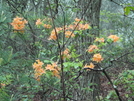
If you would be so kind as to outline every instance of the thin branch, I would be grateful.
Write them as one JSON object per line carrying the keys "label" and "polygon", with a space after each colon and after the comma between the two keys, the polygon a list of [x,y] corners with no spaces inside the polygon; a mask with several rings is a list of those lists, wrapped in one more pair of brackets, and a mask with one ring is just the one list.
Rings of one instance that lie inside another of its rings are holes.
{"label": "thin branch", "polygon": [[112,66],[113,62],[117,61],[123,57],[129,54],[134,53],[134,51],[132,52],[128,52],[114,59],[110,61],[111,64],[102,69],[105,70],[110,67]]}
{"label": "thin branch", "polygon": [[58,47],[60,56],[61,66],[61,85],[63,97],[64,101],[67,101],[66,96],[66,90],[64,78],[64,68],[63,63],[64,61],[63,60],[61,51],[62,51],[61,45],[60,45],[57,32],[56,29],[55,22],[54,24],[54,19],[52,15],[52,10],[49,0],[47,0],[49,7],[52,20],[52,21],[54,28],[56,34]]}
{"label": "thin branch", "polygon": [[103,72],[109,81],[116,93],[118,97],[119,101],[123,101],[122,100],[120,96],[119,92],[117,88],[113,83],[108,75],[105,70],[101,71]]}

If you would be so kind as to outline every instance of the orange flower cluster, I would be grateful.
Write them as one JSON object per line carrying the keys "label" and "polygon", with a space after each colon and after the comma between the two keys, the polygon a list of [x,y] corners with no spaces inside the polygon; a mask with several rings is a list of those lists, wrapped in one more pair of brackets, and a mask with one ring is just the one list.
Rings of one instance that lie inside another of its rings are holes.
{"label": "orange flower cluster", "polygon": [[50,35],[48,39],[49,40],[56,40],[58,35],[61,30],[62,32],[62,28],[60,27],[58,27],[52,30]]}
{"label": "orange flower cluster", "polygon": [[67,48],[60,54],[62,54],[62,58],[65,59],[66,58],[70,58],[71,57],[69,53],[71,51]]}
{"label": "orange flower cluster", "polygon": [[111,35],[107,37],[111,39],[114,41],[115,42],[119,40],[119,37],[115,35]]}
{"label": "orange flower cluster", "polygon": [[75,23],[68,26],[67,29],[70,30],[75,30],[73,29],[80,30],[84,30],[92,28],[88,25],[90,24],[85,24],[79,23],[79,25],[76,21]]}
{"label": "orange flower cluster", "polygon": [[91,61],[90,65],[87,65],[87,64],[83,67],[85,68],[89,68],[94,69],[95,66]]}
{"label": "orange flower cluster", "polygon": [[18,17],[14,18],[12,23],[10,24],[14,27],[12,28],[16,30],[20,30],[24,31],[25,24],[27,24],[29,22],[27,21],[26,20],[22,18],[17,16]]}
{"label": "orange flower cluster", "polygon": [[33,64],[33,68],[35,71],[34,75],[36,80],[39,81],[40,81],[40,76],[45,73],[46,73],[47,69],[48,70],[52,71],[53,75],[56,77],[60,78],[60,72],[59,74],[60,69],[57,64],[56,62],[55,64],[55,62],[51,64],[47,64],[44,70],[43,68],[41,67],[45,64],[39,60],[35,60],[37,61]]}
{"label": "orange flower cluster", "polygon": [[51,64],[46,64],[48,65],[44,68],[47,70],[53,71],[52,72],[55,77],[61,78],[60,77],[60,72],[59,74],[60,69],[57,64],[58,63],[53,63]]}
{"label": "orange flower cluster", "polygon": [[39,60],[35,60],[37,61],[33,64],[34,71],[35,69],[35,74],[34,75],[36,80],[39,81],[40,81],[40,76],[45,73],[45,71],[42,67],[44,63]]}
{"label": "orange flower cluster", "polygon": [[97,38],[96,37],[95,42],[104,42],[106,40],[103,38]]}
{"label": "orange flower cluster", "polygon": [[77,22],[81,21],[81,19],[75,18],[76,23]]}
{"label": "orange flower cluster", "polygon": [[41,19],[37,19],[35,23],[37,26],[42,25],[46,28],[49,29],[52,27],[50,24],[44,24],[43,22],[44,20],[41,21]]}
{"label": "orange flower cluster", "polygon": [[[96,54],[94,54],[92,60],[96,62],[101,62],[103,59],[100,53]],[[84,68],[89,68],[89,72],[91,67],[91,69],[94,69],[95,66],[91,61],[90,65],[85,64],[87,65],[84,66]]]}
{"label": "orange flower cluster", "polygon": [[92,52],[97,49],[99,48],[95,45],[90,45],[87,50],[88,52]]}
{"label": "orange flower cluster", "polygon": [[43,23],[42,24],[41,19],[37,19],[36,23],[35,23],[38,27],[38,25],[42,25]]}
{"label": "orange flower cluster", "polygon": [[[82,21],[80,19],[76,18],[74,23],[67,26],[67,25],[64,26],[62,27],[55,28],[55,30],[53,29],[50,35],[50,37],[48,38],[49,40],[56,40],[57,39],[57,36],[60,32],[63,32],[63,30],[65,30],[65,33],[64,32],[66,38],[70,38],[70,35],[71,35],[71,37],[75,37],[75,34],[70,31],[70,30],[73,30],[76,29],[76,30],[86,30],[86,29],[90,29],[91,27],[89,26],[89,24],[82,24],[82,23],[80,23],[78,24],[78,21]],[[55,32],[55,30],[57,31]],[[56,35],[56,34],[58,34]],[[57,32],[57,33],[56,33]]]}
{"label": "orange flower cluster", "polygon": [[67,31],[66,30],[65,35],[66,38],[75,37],[74,33],[70,32],[72,31]]}
{"label": "orange flower cluster", "polygon": [[85,30],[90,28],[89,24],[80,24],[82,23],[78,24],[78,25],[79,26],[75,25],[77,30]]}
{"label": "orange flower cluster", "polygon": [[[84,30],[92,28],[88,25],[90,24],[82,24],[83,20],[76,18],[75,19],[74,25],[69,26],[69,27],[74,29],[76,26],[76,30]],[[80,22],[79,24],[77,23]]]}
{"label": "orange flower cluster", "polygon": [[48,24],[44,24],[44,27],[49,29],[53,27],[52,26]]}
{"label": "orange flower cluster", "polygon": [[100,53],[96,54],[94,54],[92,60],[97,62],[101,62],[103,59]]}
{"label": "orange flower cluster", "polygon": [[[103,58],[100,53],[96,53],[98,54],[94,54],[92,60],[93,61],[98,62],[96,63],[103,61]],[[97,49],[99,48],[95,45],[90,45],[87,50],[88,52],[92,52]],[[119,37],[115,35],[111,35],[107,37],[113,40],[113,42],[115,42],[119,40]],[[93,41],[96,42],[103,42],[104,44],[105,39],[103,38],[97,38]],[[85,65],[84,67],[94,68],[94,66],[91,62],[90,65]],[[79,21],[78,18],[77,21]]]}

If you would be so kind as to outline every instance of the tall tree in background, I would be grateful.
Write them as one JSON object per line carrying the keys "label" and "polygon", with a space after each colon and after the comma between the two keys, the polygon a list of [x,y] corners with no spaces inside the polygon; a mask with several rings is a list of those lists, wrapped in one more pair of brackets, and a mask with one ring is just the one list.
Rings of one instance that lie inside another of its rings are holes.
{"label": "tall tree in background", "polygon": [[[79,0],[77,3],[77,7],[81,10],[77,13],[77,17],[83,18],[82,19],[87,21],[91,25],[92,29],[86,33],[88,34],[86,35],[90,35],[94,37],[90,37],[86,36],[83,40],[83,37],[80,41],[82,45],[82,43],[86,43],[88,44],[84,44],[83,48],[81,48],[79,49],[84,49],[86,47],[87,47],[92,44],[92,43],[94,39],[94,38],[99,36],[99,21],[101,4],[101,0]],[[96,101],[96,96],[98,95],[99,91],[99,86],[100,82],[99,77],[99,73],[95,71],[85,71],[87,72],[83,73],[82,78],[79,79],[81,89],[82,88],[87,88],[87,90],[81,90],[80,88],[79,93],[78,95],[78,93],[74,93],[75,99],[77,99],[77,101],[88,101],[90,98],[90,101]],[[84,57],[81,57],[86,61],[84,62],[89,63],[89,60],[91,56],[85,52],[83,51],[79,51],[81,52],[79,53],[84,55]],[[93,89],[93,91],[90,91],[90,89]]]}

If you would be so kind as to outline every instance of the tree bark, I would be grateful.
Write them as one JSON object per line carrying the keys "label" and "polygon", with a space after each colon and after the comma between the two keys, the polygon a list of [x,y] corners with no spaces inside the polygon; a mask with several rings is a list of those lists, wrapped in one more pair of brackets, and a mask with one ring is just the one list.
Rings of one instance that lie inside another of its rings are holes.
{"label": "tree bark", "polygon": [[[82,43],[84,42],[89,44],[84,44],[80,50],[80,55],[81,54],[85,55],[86,56],[82,57],[85,61],[85,63],[88,63],[89,65],[91,56],[90,54],[86,54],[86,52],[85,51],[81,51],[81,49],[84,49],[84,47],[88,47],[89,45],[93,43],[94,39],[94,38],[99,36],[99,22],[100,12],[101,4],[101,0],[79,0],[77,6],[80,10],[77,14],[77,17],[81,17],[82,19],[87,21],[91,25],[92,29],[91,28],[90,32],[86,32],[89,34],[94,35],[94,37],[87,37],[81,38],[81,41],[78,41]],[[74,93],[74,99],[76,99],[78,101],[96,101],[96,98],[99,94],[99,86],[100,84],[99,73],[95,71],[85,71],[82,75],[82,76],[83,77],[79,78],[79,82],[80,88],[77,92],[75,90]],[[97,68],[96,66],[95,68]],[[88,43],[89,42],[91,43]]]}

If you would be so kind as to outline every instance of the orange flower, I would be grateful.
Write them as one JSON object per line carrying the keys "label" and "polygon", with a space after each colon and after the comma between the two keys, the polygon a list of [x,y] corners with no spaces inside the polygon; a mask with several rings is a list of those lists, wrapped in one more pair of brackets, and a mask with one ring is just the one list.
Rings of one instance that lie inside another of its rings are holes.
{"label": "orange flower", "polygon": [[89,24],[83,24],[82,29],[85,30],[90,28]]}
{"label": "orange flower", "polygon": [[92,59],[93,61],[100,62],[103,60],[102,55],[101,57],[100,53],[96,54],[95,53]]}
{"label": "orange flower", "polygon": [[46,64],[48,65],[44,68],[47,70],[53,71],[54,70],[60,70],[56,62],[55,62],[51,64]]}
{"label": "orange flower", "polygon": [[89,64],[91,65],[87,65],[87,64],[83,67],[85,68],[89,68],[94,69],[95,65],[92,63]]}
{"label": "orange flower", "polygon": [[104,42],[106,40],[103,38],[96,38],[95,41],[95,42],[99,41],[97,42]]}
{"label": "orange flower", "polygon": [[56,40],[59,33],[62,29],[63,28],[60,27],[56,28],[51,31],[51,35],[49,36],[48,40]]}
{"label": "orange flower", "polygon": [[99,48],[95,45],[90,45],[87,50],[88,52],[92,52],[97,49]]}
{"label": "orange flower", "polygon": [[111,35],[107,37],[111,39],[114,41],[115,42],[119,40],[119,37],[115,35]]}
{"label": "orange flower", "polygon": [[34,77],[37,81],[40,81],[40,76],[42,75],[38,72],[35,72]]}
{"label": "orange flower", "polygon": [[33,68],[35,69],[40,68],[42,67],[44,63],[42,62],[38,59],[39,60],[35,60],[37,61],[33,64]]}
{"label": "orange flower", "polygon": [[35,76],[36,78],[40,76],[45,73],[44,69],[41,68],[40,70],[35,72]]}
{"label": "orange flower", "polygon": [[35,69],[35,74],[34,75],[36,80],[39,81],[40,81],[40,76],[45,73],[45,71],[42,67],[44,63],[42,62],[38,59],[39,60],[35,60],[37,61],[33,64],[34,71]]}
{"label": "orange flower", "polygon": [[78,24],[77,22],[73,22],[75,23],[67,26],[69,27],[66,29],[71,30],[69,29],[73,30],[74,29],[79,30],[83,30],[90,29],[91,28],[89,24],[84,24],[80,23]]}
{"label": "orange flower", "polygon": [[56,70],[56,69],[52,71],[54,76],[60,78],[60,75],[58,74],[60,74],[58,70]]}
{"label": "orange flower", "polygon": [[39,81],[40,81],[40,77],[37,77],[36,80]]}
{"label": "orange flower", "polygon": [[[90,24],[83,24],[79,23],[76,28],[78,30],[84,30],[92,28],[88,25]],[[75,24],[75,26],[76,26],[76,25]]]}
{"label": "orange flower", "polygon": [[36,24],[37,25],[41,25],[42,24],[41,19],[37,19]]}
{"label": "orange flower", "polygon": [[[53,29],[51,32],[51,34],[48,39],[49,40],[56,40],[57,38],[58,32],[57,32]],[[57,34],[57,35],[56,36],[56,34]]]}
{"label": "orange flower", "polygon": [[13,27],[13,29],[18,30],[23,30],[22,33],[24,30],[25,24],[29,23],[24,19],[20,17],[16,16],[18,17],[14,18],[12,23],[10,23]]}
{"label": "orange flower", "polygon": [[65,55],[69,54],[69,49],[67,48],[62,52],[62,56],[64,53]]}
{"label": "orange flower", "polygon": [[61,53],[62,55],[63,60],[65,58],[70,58],[71,57],[69,53],[71,51],[67,48]]}
{"label": "orange flower", "polygon": [[59,70],[60,70],[58,67],[57,62],[53,62],[52,65],[53,67]]}
{"label": "orange flower", "polygon": [[57,33],[62,30],[64,29],[60,27],[56,27],[58,28],[54,28],[56,29]]}
{"label": "orange flower", "polygon": [[50,29],[52,26],[48,24],[44,24],[44,27]]}
{"label": "orange flower", "polygon": [[67,29],[70,30],[71,29],[72,30],[76,27],[73,25],[69,25]]}
{"label": "orange flower", "polygon": [[53,75],[59,78],[60,78],[60,77],[59,73],[60,75],[59,70],[60,70],[57,64],[58,63],[54,63],[50,64],[47,64],[46,68],[45,66],[46,70],[48,70],[52,71]]}
{"label": "orange flower", "polygon": [[52,71],[55,70],[54,66],[50,64],[46,64],[48,65],[44,68],[47,70],[48,70]]}
{"label": "orange flower", "polygon": [[36,71],[34,72],[37,72],[41,74],[41,75],[46,72],[45,71],[43,68],[38,68],[34,70]]}
{"label": "orange flower", "polygon": [[49,40],[56,40],[57,38],[56,34],[51,34],[48,39]]}
{"label": "orange flower", "polygon": [[75,18],[75,21],[78,22],[82,19]]}
{"label": "orange flower", "polygon": [[75,35],[70,31],[66,31],[65,34],[66,39],[67,38],[74,37]]}

